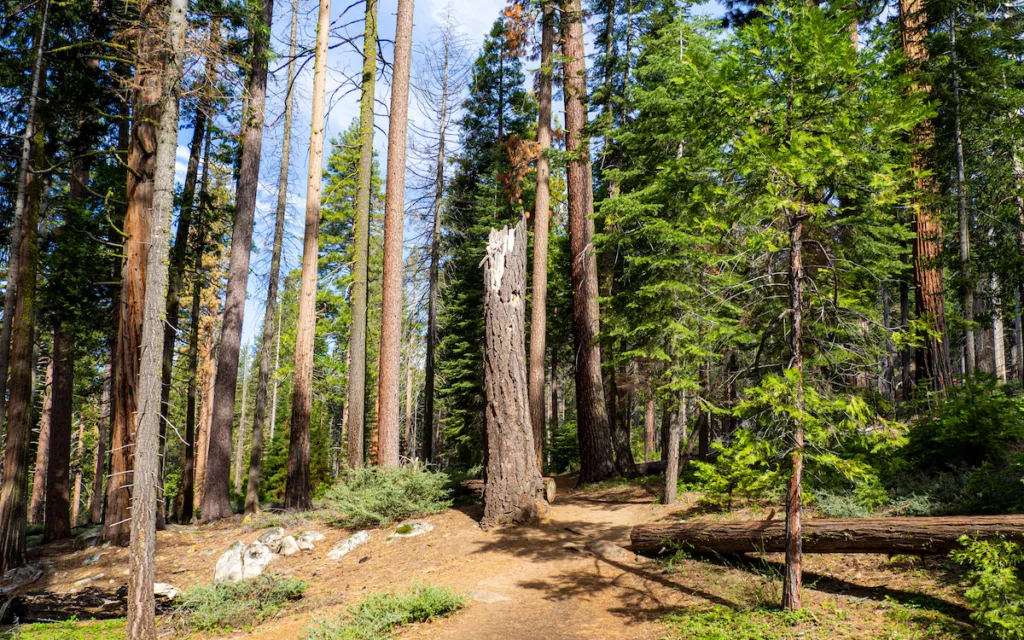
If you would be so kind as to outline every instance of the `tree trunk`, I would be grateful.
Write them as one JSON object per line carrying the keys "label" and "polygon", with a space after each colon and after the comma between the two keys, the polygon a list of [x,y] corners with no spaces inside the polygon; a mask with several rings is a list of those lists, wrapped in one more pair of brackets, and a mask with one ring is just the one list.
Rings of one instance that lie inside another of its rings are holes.
{"label": "tree trunk", "polygon": [[229,491],[229,479],[231,456],[231,438],[238,373],[238,363],[242,332],[262,146],[265,102],[270,51],[269,40],[272,24],[273,0],[262,0],[262,14],[252,14],[249,31],[252,39],[252,66],[246,93],[247,103],[241,128],[241,144],[238,179],[236,191],[236,210],[231,243],[231,256],[225,297],[214,394],[213,414],[210,426],[202,516],[206,522],[230,516],[232,512]]}
{"label": "tree trunk", "polygon": [[165,66],[160,80],[162,84],[152,196],[152,230],[147,262],[138,385],[138,430],[136,436],[134,486],[132,491],[126,636],[130,640],[156,640],[154,586],[157,501],[163,501],[159,462],[162,383],[162,351],[166,310],[170,225],[174,202],[174,181],[178,126],[178,106],[184,57],[187,0],[169,0],[166,26],[160,23],[147,25],[168,39],[159,45]]}
{"label": "tree trunk", "polygon": [[645,403],[645,462],[650,461],[656,449],[656,410],[655,399],[652,390],[648,387],[647,397]]}
{"label": "tree trunk", "polygon": [[[783,609],[794,611],[801,608],[802,566],[802,489],[804,430],[803,422],[798,418],[793,418],[794,428],[792,447],[792,470],[786,498],[785,543],[785,570],[783,586]],[[802,348],[804,272],[802,257],[803,225],[806,215],[803,207],[790,221],[790,309],[792,317],[790,367],[797,375],[794,404],[796,415],[804,411],[803,377],[803,352]]]}
{"label": "tree trunk", "polygon": [[535,522],[545,510],[542,478],[536,460],[529,406],[525,346],[526,258],[528,241],[525,220],[521,220],[513,229],[491,230],[484,262],[484,305],[485,325],[484,386],[487,403],[484,417],[488,452],[482,526],[486,528]]}
{"label": "tree trunk", "polygon": [[589,140],[584,135],[587,119],[586,97],[587,93],[582,21],[583,15],[580,0],[571,0],[562,10],[562,25],[565,61],[564,84],[568,162],[567,174],[572,293],[578,430],[581,462],[580,482],[596,482],[616,475],[602,381],[600,346],[597,341],[599,314],[597,302],[597,266],[592,244],[594,230],[591,163],[589,157]]}
{"label": "tree trunk", "polygon": [[677,410],[677,419],[669,418],[667,438],[662,450],[667,452],[665,481],[664,504],[669,505],[676,503],[680,462],[680,443],[681,435],[685,428],[687,417],[686,397],[684,393],[680,399],[680,404]]}
{"label": "tree trunk", "polygon": [[414,371],[413,367],[412,356],[415,344],[414,342],[415,334],[410,327],[410,332],[406,355],[406,387],[404,433],[405,437],[406,453],[407,459],[411,460],[415,458],[414,435],[412,424],[414,397],[413,389],[414,379]]}
{"label": "tree trunk", "polygon": [[279,381],[278,376],[280,365],[280,353],[282,324],[282,320],[279,307],[278,314],[278,325],[276,335],[275,358],[274,371],[273,376],[274,376],[271,406],[270,427],[269,440],[271,444],[273,443],[275,431],[278,402]]}
{"label": "tree trunk", "polygon": [[247,515],[260,512],[259,495],[261,467],[263,454],[263,435],[266,421],[272,345],[279,342],[280,337],[275,324],[285,219],[286,218],[291,139],[294,109],[294,97],[295,63],[297,40],[298,0],[293,0],[290,38],[288,72],[288,94],[285,107],[284,124],[276,215],[266,302],[264,313],[263,332],[259,354],[259,366],[255,409],[253,423],[247,486],[244,511]]}
{"label": "tree trunk", "polygon": [[43,524],[45,517],[46,482],[48,477],[49,447],[52,417],[53,389],[53,376],[54,360],[52,352],[46,368],[43,400],[41,409],[35,461],[33,472],[32,488],[28,516],[28,524],[33,525]]}
{"label": "tree trunk", "polygon": [[65,325],[58,319],[54,324],[52,357],[53,375],[51,392],[52,396],[48,453],[49,461],[46,472],[46,497],[44,533],[45,542],[71,537],[70,504],[70,464],[74,382],[74,342]]}
{"label": "tree trunk", "polygon": [[[127,598],[127,588],[123,585],[115,591],[102,589],[98,587],[87,587],[75,593],[43,591],[22,594],[0,604],[0,608],[9,603],[7,612],[21,623],[41,622],[45,623],[72,620],[96,620],[124,618],[126,614]],[[155,599],[155,609],[161,614],[172,611],[174,602],[161,596]]]}
{"label": "tree trunk", "polygon": [[[903,402],[908,402],[912,399],[914,391],[914,379],[912,375],[913,357],[911,346],[904,346],[900,351],[901,367],[901,394]],[[909,283],[903,279],[900,283],[900,328],[904,331],[909,331],[909,311],[910,307],[909,296]]]}
{"label": "tree trunk", "polygon": [[350,336],[350,358],[348,398],[348,465],[353,468],[364,465],[366,379],[367,276],[369,259],[370,214],[373,164],[375,81],[377,63],[377,22],[378,0],[367,0],[366,4],[360,112],[359,154],[355,210],[353,279],[351,295],[352,316]]}
{"label": "tree trunk", "polygon": [[246,432],[246,426],[245,421],[247,413],[248,380],[251,367],[249,360],[249,346],[248,344],[243,348],[242,361],[243,378],[242,383],[242,397],[240,414],[239,419],[239,427],[236,439],[236,444],[234,464],[234,485],[236,493],[242,493],[242,464]]}
{"label": "tree trunk", "polygon": [[969,376],[974,374],[977,364],[973,312],[974,308],[973,287],[969,264],[970,250],[970,233],[967,200],[960,104],[960,93],[957,64],[955,12],[950,21],[951,72],[953,96],[956,180],[959,234],[959,258],[963,283],[963,311],[965,327],[965,345],[964,350],[965,374]]}
{"label": "tree trunk", "polygon": [[[831,519],[809,520],[803,524],[804,551],[810,553],[946,554],[960,546],[959,537],[967,535],[975,539],[996,539],[1001,537],[1011,541],[1024,541],[1024,516],[1014,515],[994,516],[928,517],[900,517],[869,519]],[[681,548],[700,553],[767,553],[784,551],[787,545],[783,521],[752,521],[713,522],[709,521],[642,525],[633,528],[631,534],[632,550],[642,554],[656,554]]]}
{"label": "tree trunk", "polygon": [[312,383],[316,316],[315,311],[318,259],[318,239],[323,167],[323,140],[325,124],[325,107],[326,75],[330,18],[330,0],[321,0],[317,29],[311,129],[310,137],[304,239],[299,303],[296,334],[292,414],[285,501],[285,509],[307,510],[312,507],[310,491],[309,463],[310,449],[310,417],[312,406]]}
{"label": "tree trunk", "polygon": [[[97,427],[97,447],[94,468],[93,491],[90,509],[90,523],[99,524],[103,519],[103,480],[106,473],[106,436],[112,425],[113,421],[111,399],[111,389],[113,376],[111,363],[104,368],[104,380],[102,400],[100,415]],[[114,350],[111,345],[110,352],[112,357]]]}
{"label": "tree trunk", "polygon": [[1000,383],[1007,383],[1007,372],[1005,346],[1004,325],[999,292],[1000,288],[998,276],[994,271],[990,280],[991,288],[993,293],[991,302],[993,306],[992,314],[993,356],[993,371],[996,378]]}
{"label": "tree trunk", "polygon": [[83,483],[83,467],[85,424],[85,420],[80,417],[79,423],[79,427],[77,435],[76,462],[74,466],[75,474],[71,507],[71,524],[72,528],[78,526],[81,507],[81,502]]}
{"label": "tree trunk", "polygon": [[[950,381],[950,362],[946,326],[942,270],[939,262],[942,240],[942,225],[938,213],[928,200],[937,192],[935,175],[920,174],[915,188],[921,199],[913,203],[916,238],[914,245],[914,277],[917,314],[929,327],[930,335],[925,338],[925,346],[919,353],[920,365],[917,372],[918,380],[928,378],[933,388],[944,390]],[[927,34],[927,19],[923,0],[900,0],[900,19],[903,50],[912,73],[922,68],[929,60],[925,41]],[[917,125],[913,136],[917,146],[912,163],[915,169],[922,171],[927,168],[924,150],[934,142],[934,126],[929,120]],[[918,85],[912,89],[929,93],[929,87]]]}
{"label": "tree trunk", "polygon": [[384,233],[382,296],[382,320],[380,346],[380,367],[378,377],[378,411],[379,465],[386,468],[399,466],[399,391],[403,279],[403,235],[407,121],[413,26],[414,0],[398,0],[388,144]]}
{"label": "tree trunk", "polygon": [[534,236],[530,338],[529,392],[531,420],[538,468],[543,469],[543,436],[545,424],[544,407],[544,389],[546,345],[548,243],[550,214],[550,167],[549,156],[551,145],[552,76],[552,59],[554,36],[554,2],[547,2],[542,9],[541,66],[539,80],[539,102],[537,138],[538,152],[536,167],[536,190],[533,226]]}
{"label": "tree trunk", "polygon": [[21,223],[31,186],[32,158],[32,141],[36,138],[36,127],[41,125],[36,113],[43,73],[44,55],[50,2],[45,0],[42,5],[35,46],[31,85],[26,116],[26,128],[22,141],[16,188],[15,210],[11,228],[11,241],[7,269],[7,285],[0,329],[0,431],[3,431],[7,414],[8,375],[11,362],[11,343],[14,311],[16,307],[20,268]]}
{"label": "tree trunk", "polygon": [[28,447],[33,396],[34,362],[33,353],[36,307],[36,283],[38,260],[37,230],[42,181],[36,170],[41,168],[44,160],[44,138],[42,124],[37,113],[32,128],[30,163],[27,170],[24,206],[21,219],[21,232],[17,258],[19,267],[15,287],[17,298],[13,313],[10,367],[10,395],[7,407],[6,439],[4,445],[3,477],[0,481],[0,575],[13,568],[23,565],[25,560],[26,508]]}

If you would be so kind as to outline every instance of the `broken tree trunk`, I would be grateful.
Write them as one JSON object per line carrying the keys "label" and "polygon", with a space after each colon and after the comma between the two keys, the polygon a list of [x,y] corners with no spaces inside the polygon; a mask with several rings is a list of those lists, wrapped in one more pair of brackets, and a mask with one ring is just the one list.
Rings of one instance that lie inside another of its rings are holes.
{"label": "broken tree trunk", "polygon": [[[1002,537],[1009,540],[1024,541],[1024,515],[1007,516],[905,517],[866,519],[822,519],[804,521],[802,528],[803,551],[809,553],[876,553],[945,554],[959,546],[958,539],[965,535],[980,539]],[[784,521],[762,521],[710,522],[685,522],[635,526],[631,533],[632,548],[637,553],[656,555],[670,549],[680,548],[703,553],[781,552],[785,550]]]}
{"label": "broken tree trunk", "polygon": [[537,520],[545,508],[542,479],[537,466],[528,396],[525,343],[526,252],[528,242],[525,221],[521,219],[514,229],[491,230],[483,265],[484,273],[484,309],[485,321],[484,384],[487,402],[484,418],[488,451],[483,526],[488,527],[529,523]]}
{"label": "broken tree trunk", "polygon": [[[106,590],[96,587],[87,587],[77,593],[59,593],[47,591],[18,595],[5,602],[0,601],[0,609],[3,613],[0,622],[16,618],[20,623],[65,621],[72,619],[111,619],[122,618],[126,615],[128,590],[126,584],[115,590]],[[155,595],[156,613],[166,613],[172,610],[172,601],[163,595]]]}

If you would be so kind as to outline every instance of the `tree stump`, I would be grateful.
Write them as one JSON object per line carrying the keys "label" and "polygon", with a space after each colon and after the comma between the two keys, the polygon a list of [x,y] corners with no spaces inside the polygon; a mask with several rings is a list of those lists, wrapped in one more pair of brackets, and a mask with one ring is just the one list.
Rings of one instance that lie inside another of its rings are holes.
{"label": "tree stump", "polygon": [[526,252],[528,243],[525,223],[522,219],[514,229],[491,230],[486,255],[482,263],[484,271],[484,304],[485,326],[484,383],[486,398],[485,421],[487,448],[487,469],[482,526],[488,528],[536,521],[546,509],[542,479],[536,460],[529,408],[525,341]]}

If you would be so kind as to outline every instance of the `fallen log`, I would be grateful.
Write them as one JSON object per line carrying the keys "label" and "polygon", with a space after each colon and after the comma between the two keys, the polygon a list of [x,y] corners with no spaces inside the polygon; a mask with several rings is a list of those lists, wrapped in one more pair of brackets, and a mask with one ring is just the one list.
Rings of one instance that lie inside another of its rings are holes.
{"label": "fallen log", "polygon": [[[901,517],[866,519],[832,519],[804,520],[803,525],[803,550],[808,553],[946,554],[959,546],[958,539],[964,535],[980,539],[1003,538],[1024,543],[1024,515],[1007,516],[919,517]],[[654,555],[681,549],[702,553],[784,552],[785,533],[783,520],[761,521],[709,522],[687,522],[641,525],[633,528],[631,534],[632,548],[637,554]]]}
{"label": "fallen log", "polygon": [[[127,613],[127,586],[123,585],[116,590],[109,590],[96,587],[87,587],[76,593],[58,593],[46,591],[18,595],[0,604],[0,624],[17,619],[21,623],[65,621],[74,618],[82,620],[97,619],[111,619],[125,617]],[[170,611],[172,607],[172,600],[160,594],[156,594],[156,608],[158,614]]]}

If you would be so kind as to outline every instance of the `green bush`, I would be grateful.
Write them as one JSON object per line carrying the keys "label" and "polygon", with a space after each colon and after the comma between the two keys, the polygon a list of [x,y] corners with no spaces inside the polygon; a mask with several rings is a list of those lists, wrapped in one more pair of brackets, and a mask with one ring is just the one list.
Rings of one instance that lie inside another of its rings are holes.
{"label": "green bush", "polygon": [[772,497],[780,492],[783,482],[780,470],[774,462],[776,455],[775,447],[772,442],[758,440],[753,433],[745,429],[739,429],[728,447],[714,442],[711,447],[718,453],[713,463],[695,462],[695,478],[698,485],[704,492],[703,502],[714,507],[729,507],[734,497],[757,499]]}
{"label": "green bush", "polygon": [[307,585],[304,581],[272,574],[264,574],[256,578],[235,583],[219,583],[196,586],[183,594],[172,615],[178,626],[193,631],[207,631],[252,626],[272,616],[288,601],[298,599],[305,592]]}
{"label": "green bush", "polygon": [[449,588],[430,585],[415,585],[403,593],[386,593],[372,594],[359,604],[350,608],[349,615],[330,619],[318,620],[312,628],[306,630],[304,638],[308,640],[380,640],[391,637],[394,631],[404,625],[432,620],[450,615],[465,606],[465,598]]}
{"label": "green bush", "polygon": [[977,626],[986,636],[999,640],[1024,640],[1024,552],[1019,545],[1004,540],[988,541],[974,541],[965,536],[962,540],[963,548],[952,553],[954,559],[968,568],[968,577],[971,584],[965,593],[965,601],[976,610],[971,617]]}
{"label": "green bush", "polygon": [[384,526],[401,519],[444,511],[451,505],[448,478],[444,473],[428,471],[413,465],[391,469],[384,469],[367,467],[352,469],[326,492],[323,502],[324,507],[337,514],[335,519],[338,524],[357,527]]}

